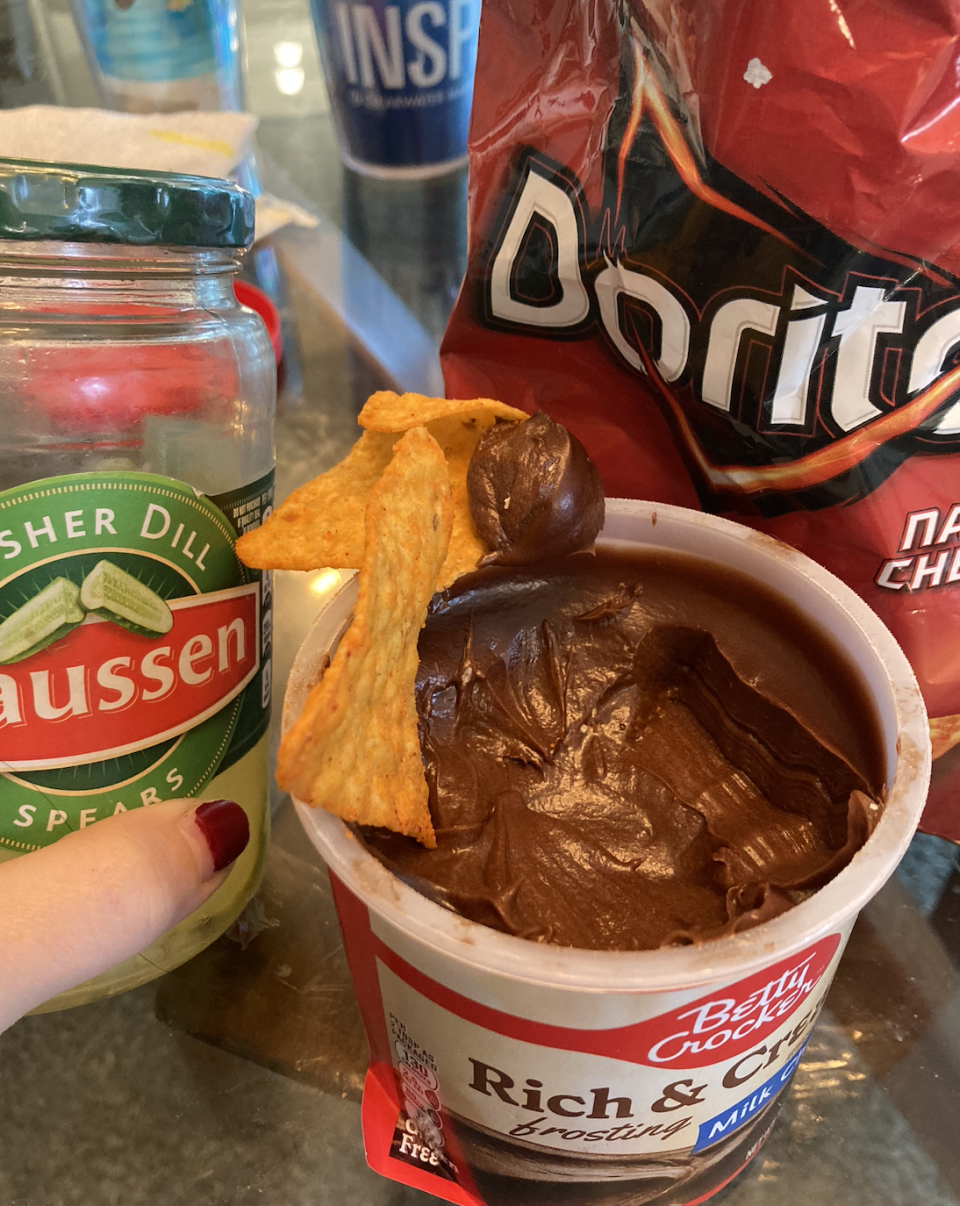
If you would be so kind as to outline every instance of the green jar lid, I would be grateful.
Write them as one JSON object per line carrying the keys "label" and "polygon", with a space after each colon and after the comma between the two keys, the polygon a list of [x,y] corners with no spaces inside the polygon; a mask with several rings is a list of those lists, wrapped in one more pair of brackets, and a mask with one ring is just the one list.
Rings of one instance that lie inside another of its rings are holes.
{"label": "green jar lid", "polygon": [[0,240],[52,240],[125,244],[137,246],[160,245],[199,248],[246,248],[253,242],[254,202],[250,194],[229,181],[205,177],[0,158]]}

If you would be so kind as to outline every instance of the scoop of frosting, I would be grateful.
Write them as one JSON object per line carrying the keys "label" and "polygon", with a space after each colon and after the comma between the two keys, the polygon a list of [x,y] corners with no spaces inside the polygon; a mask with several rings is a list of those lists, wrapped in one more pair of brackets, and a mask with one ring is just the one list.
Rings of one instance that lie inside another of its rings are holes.
{"label": "scoop of frosting", "polygon": [[466,479],[472,516],[481,540],[492,550],[479,564],[517,566],[533,564],[546,558],[564,555],[590,547],[604,524],[604,495],[598,472],[581,443],[562,426],[540,411],[524,422],[496,424],[483,433],[471,460]]}

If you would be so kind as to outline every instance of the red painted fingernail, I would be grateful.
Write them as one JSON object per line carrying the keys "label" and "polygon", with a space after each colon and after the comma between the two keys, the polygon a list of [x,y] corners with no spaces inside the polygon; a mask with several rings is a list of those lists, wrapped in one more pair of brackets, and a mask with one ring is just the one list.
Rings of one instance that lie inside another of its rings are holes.
{"label": "red painted fingernail", "polygon": [[207,843],[214,861],[214,872],[219,871],[234,861],[246,847],[249,840],[249,823],[245,812],[238,804],[229,800],[223,799],[203,803],[195,810],[194,817]]}

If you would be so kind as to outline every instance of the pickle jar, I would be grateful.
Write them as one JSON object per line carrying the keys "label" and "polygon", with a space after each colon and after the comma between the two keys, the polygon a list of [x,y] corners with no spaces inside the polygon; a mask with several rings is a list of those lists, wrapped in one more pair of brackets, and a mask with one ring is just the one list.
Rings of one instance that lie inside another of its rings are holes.
{"label": "pickle jar", "polygon": [[272,502],[276,369],[268,334],[259,317],[236,303],[233,286],[242,253],[253,239],[253,201],[242,189],[222,180],[89,167],[0,160],[0,831],[0,860],[17,857],[115,814],[173,798],[234,799],[248,812],[252,838],[224,883],[205,905],[140,954],[44,1006],[57,1009],[126,990],[168,971],[210,944],[238,915],[257,887],[267,842],[271,578],[243,566],[233,550],[237,535],[258,524]]}

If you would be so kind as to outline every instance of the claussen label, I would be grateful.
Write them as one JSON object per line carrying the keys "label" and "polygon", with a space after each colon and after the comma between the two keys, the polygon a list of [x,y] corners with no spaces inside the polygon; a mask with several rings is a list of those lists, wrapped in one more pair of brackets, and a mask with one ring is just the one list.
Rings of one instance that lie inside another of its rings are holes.
{"label": "claussen label", "polygon": [[105,817],[168,798],[191,796],[250,748],[266,729],[269,701],[269,578],[244,567],[233,552],[237,532],[256,525],[272,501],[272,475],[213,501],[182,482],[149,474],[101,473],[45,479],[0,495],[0,849],[29,851]]}

